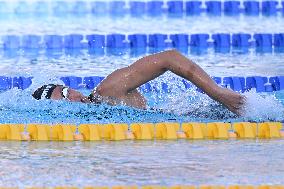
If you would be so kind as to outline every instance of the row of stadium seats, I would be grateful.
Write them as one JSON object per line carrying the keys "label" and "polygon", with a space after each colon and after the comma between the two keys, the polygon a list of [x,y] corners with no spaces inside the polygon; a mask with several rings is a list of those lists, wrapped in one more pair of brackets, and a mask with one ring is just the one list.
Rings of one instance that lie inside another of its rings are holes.
{"label": "row of stadium seats", "polygon": [[[253,76],[249,77],[213,77],[214,81],[218,84],[231,89],[238,92],[243,92],[248,91],[254,88],[258,92],[271,92],[275,91],[284,90],[284,76],[263,77],[261,76]],[[173,87],[177,87],[182,90],[185,90],[193,86],[187,81],[183,79],[176,79],[173,83],[169,82],[170,83],[160,82],[162,83],[155,82],[147,83],[141,86],[140,90],[144,92],[169,92],[176,89]],[[60,78],[66,86],[69,86],[74,89],[80,89],[85,88],[91,90],[95,88],[105,77],[94,76],[86,77],[66,76],[68,77],[62,77]],[[15,87],[21,89],[25,89],[29,87],[32,83],[32,77],[14,77],[0,76],[0,90],[7,90]]]}
{"label": "row of stadium seats", "polygon": [[[242,122],[230,123],[216,122],[206,123],[192,122],[179,124],[177,123],[165,122],[167,123],[133,123],[129,125],[122,123],[98,124],[82,124],[77,127],[76,125],[64,124],[57,124],[53,125],[43,124],[27,124],[26,129],[24,124],[0,124],[0,140],[25,140],[48,141],[66,141],[81,140],[88,141],[111,140],[115,141],[120,140],[134,139],[137,140],[151,140],[155,139],[170,140],[174,140],[182,138],[187,139],[226,139],[233,138],[248,139],[262,138],[267,139],[284,137],[282,130],[282,122],[270,122],[258,123]],[[28,133],[28,135],[24,135],[23,133]]]}
{"label": "row of stadium seats", "polygon": [[130,35],[122,34],[111,34],[105,35],[99,34],[83,35],[79,34],[59,35],[25,35],[21,36],[17,35],[5,35],[1,37],[1,41],[2,49],[16,49],[20,48],[27,49],[38,49],[42,48],[51,49],[60,49],[64,48],[69,49],[80,49],[84,48],[97,49],[101,49],[105,47],[110,48],[145,48],[149,47],[154,48],[186,48],[188,47],[207,48],[211,46],[218,48],[231,48],[229,47],[244,48],[254,47],[261,48],[284,48],[284,33],[271,34],[267,33],[257,33],[253,34],[243,33],[232,34],[228,33],[221,33],[211,34],[202,33],[198,34],[128,34]]}
{"label": "row of stadium seats", "polygon": [[133,16],[138,16],[146,14],[150,16],[156,16],[165,13],[176,16],[180,16],[184,13],[187,15],[200,15],[203,11],[211,15],[221,15],[223,12],[227,15],[237,15],[241,13],[244,13],[248,15],[258,15],[261,13],[264,15],[275,15],[280,11],[284,12],[284,0],[280,3],[274,0],[256,1],[252,0],[248,1],[206,1],[203,5],[202,1],[197,0],[193,1],[171,0],[166,2],[157,0],[145,2],[143,1],[130,1],[129,3],[125,1],[112,1],[108,2],[100,1],[89,2],[80,0],[71,3],[67,1],[59,0],[50,3],[43,1],[38,1],[31,4],[24,1],[21,1],[17,4],[11,7],[8,2],[0,1],[0,14],[9,12],[18,15],[22,15],[32,13],[38,15],[51,14],[61,16],[67,14],[71,14],[80,15],[89,13],[97,15],[106,15],[106,13],[116,16],[123,15],[129,13]]}

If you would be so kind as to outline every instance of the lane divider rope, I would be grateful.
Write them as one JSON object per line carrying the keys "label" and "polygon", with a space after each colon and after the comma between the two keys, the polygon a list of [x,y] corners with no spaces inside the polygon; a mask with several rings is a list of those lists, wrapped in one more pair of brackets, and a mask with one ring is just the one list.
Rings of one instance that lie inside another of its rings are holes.
{"label": "lane divider rope", "polygon": [[[267,77],[259,76],[241,77],[237,77],[234,76],[230,77],[212,77],[217,84],[227,88],[230,88],[235,91],[240,92],[250,91],[248,90],[254,89],[258,92],[268,92],[279,91],[284,89],[284,76],[273,76]],[[145,84],[140,87],[141,92],[170,92],[177,89],[173,87],[178,87],[179,89],[184,90],[191,88],[192,86],[187,80],[175,78],[172,82],[156,82],[152,81]],[[87,76],[85,77],[69,76],[59,78],[64,82],[65,85],[70,87],[74,89],[83,89],[83,88],[91,90],[95,88],[104,78],[99,76]],[[26,77],[20,76],[16,77],[0,76],[0,90],[4,91],[12,88],[27,89],[32,83],[33,77]]]}
{"label": "lane divider rope", "polygon": [[122,16],[129,14],[134,17],[146,15],[149,16],[155,16],[166,15],[178,17],[186,16],[199,15],[203,13],[210,15],[220,16],[223,15],[236,16],[241,14],[258,16],[260,14],[267,16],[275,16],[279,12],[284,12],[284,2],[276,0],[256,1],[251,0],[243,1],[203,1],[199,0],[195,1],[171,0],[165,1],[161,0],[155,1],[112,1],[108,2],[100,1],[76,1],[72,2],[66,1],[52,1],[52,3],[45,1],[39,1],[29,2],[21,1],[17,3],[11,3],[8,1],[1,1],[0,8],[0,14],[10,14],[18,16],[35,16],[52,15],[62,17],[67,14],[76,16],[89,14],[103,16],[101,15]]}
{"label": "lane divider rope", "polygon": [[264,122],[260,123],[244,122],[227,123],[221,122],[200,123],[198,122],[181,123],[169,122],[164,122],[162,123],[133,123],[129,124],[123,123],[95,124],[81,124],[77,126],[72,124],[56,124],[52,125],[46,124],[0,124],[0,140],[12,140],[21,141],[25,140],[44,141],[72,141],[76,140],[91,141],[112,140],[110,141],[131,140],[167,140],[188,139],[192,140],[201,139],[221,139],[225,140],[234,138],[235,139],[254,139],[258,138],[261,139],[284,138],[284,131],[282,131],[282,122]]}
{"label": "lane divider rope", "polygon": [[148,49],[160,49],[175,48],[184,52],[189,46],[192,51],[197,50],[204,50],[210,47],[212,47],[223,52],[236,49],[237,50],[245,52],[251,47],[256,48],[257,51],[262,52],[268,52],[272,51],[274,46],[276,52],[281,51],[284,46],[284,33],[217,33],[209,34],[211,33],[195,33],[197,34],[181,33],[165,34],[161,33],[145,34],[124,34],[120,33],[112,34],[80,34],[72,33],[74,34],[62,35],[58,34],[38,35],[33,34],[19,35],[1,35],[0,40],[1,44],[0,48],[4,50],[23,49],[27,51],[30,50],[37,50],[41,49],[62,51],[60,50],[65,49],[68,54],[68,49],[77,50],[84,49],[93,50],[94,53],[104,53],[104,49],[115,50],[123,50],[130,49],[134,51],[142,52]]}

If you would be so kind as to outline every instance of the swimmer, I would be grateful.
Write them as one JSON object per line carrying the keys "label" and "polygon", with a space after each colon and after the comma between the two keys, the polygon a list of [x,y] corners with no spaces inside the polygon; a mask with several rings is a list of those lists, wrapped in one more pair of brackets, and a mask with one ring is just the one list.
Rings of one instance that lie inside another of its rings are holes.
{"label": "swimmer", "polygon": [[48,99],[57,100],[65,99],[73,102],[92,103],[96,103],[96,104],[104,102],[111,105],[115,105],[120,103],[137,108],[146,109],[146,100],[140,92],[136,89],[145,83],[158,77],[167,71],[170,71],[188,80],[194,84],[207,94],[210,97],[223,105],[232,112],[241,116],[245,100],[244,96],[240,95],[240,94],[229,89],[218,86],[205,71],[191,60],[187,58],[177,51],[175,50],[168,50],[166,51],[144,57],[138,60],[131,65],[117,70],[113,72],[109,75],[93,90],[89,96],[85,96],[80,92],[65,86],[53,84],[44,85],[36,90],[32,95],[35,99],[39,100],[44,98]]}

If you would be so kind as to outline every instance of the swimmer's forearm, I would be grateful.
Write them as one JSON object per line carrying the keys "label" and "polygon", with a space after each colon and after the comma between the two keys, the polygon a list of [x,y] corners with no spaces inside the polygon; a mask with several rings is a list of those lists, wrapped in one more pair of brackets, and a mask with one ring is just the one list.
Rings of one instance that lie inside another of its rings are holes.
{"label": "swimmer's forearm", "polygon": [[175,51],[172,51],[170,55],[166,60],[168,61],[168,69],[178,75],[188,80],[198,87],[211,97],[216,100],[220,99],[219,98],[219,94],[220,88],[208,74],[199,66],[191,60],[187,58],[181,54]]}
{"label": "swimmer's forearm", "polygon": [[105,93],[108,96],[117,96],[122,94],[126,94],[131,91],[135,89],[145,83],[159,76],[168,70],[190,81],[214,99],[218,99],[218,94],[219,88],[217,84],[212,80],[208,74],[204,71],[196,64],[175,50],[170,50],[159,53],[147,56],[144,57],[138,60],[128,67],[117,70],[112,73],[104,80],[100,84],[93,93],[97,93],[104,96]]}

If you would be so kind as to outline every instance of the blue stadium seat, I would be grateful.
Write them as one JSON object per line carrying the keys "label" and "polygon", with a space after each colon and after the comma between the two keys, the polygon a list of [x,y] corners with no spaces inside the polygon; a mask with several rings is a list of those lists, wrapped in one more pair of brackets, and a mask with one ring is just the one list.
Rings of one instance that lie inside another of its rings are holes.
{"label": "blue stadium seat", "polygon": [[202,11],[201,4],[203,3],[200,1],[187,1],[186,4],[186,14],[189,15],[200,15]]}
{"label": "blue stadium seat", "polygon": [[219,48],[230,48],[230,34],[225,34],[219,33],[221,34],[214,34],[213,33],[212,38],[214,42],[214,47]]}
{"label": "blue stadium seat", "polygon": [[130,12],[132,16],[140,16],[144,14],[145,14],[146,10],[146,2],[138,1],[130,1]]}
{"label": "blue stadium seat", "polygon": [[105,35],[95,34],[91,35],[87,35],[86,37],[88,42],[88,47],[91,48],[101,48],[105,47]]}
{"label": "blue stadium seat", "polygon": [[126,12],[125,5],[125,1],[111,1],[110,3],[109,1],[110,13],[111,15],[116,16],[121,16],[125,14]]}
{"label": "blue stadium seat", "polygon": [[63,48],[63,37],[59,35],[46,35],[44,36],[44,40],[46,47],[46,48],[51,49],[58,49]]}
{"label": "blue stadium seat", "polygon": [[259,1],[244,1],[245,13],[248,15],[259,15],[259,8],[260,10],[259,5]]}
{"label": "blue stadium seat", "polygon": [[78,14],[78,15],[82,14],[86,14],[87,12],[87,6],[85,1],[75,1],[75,2],[72,7],[71,12],[74,14]]}
{"label": "blue stadium seat", "polygon": [[206,4],[207,8],[206,9],[207,13],[213,15],[221,15],[221,1],[207,1]]}
{"label": "blue stadium seat", "polygon": [[272,47],[272,34],[254,34],[254,36],[253,36],[255,40],[256,44],[256,47],[270,47],[268,48]]}
{"label": "blue stadium seat", "polygon": [[16,35],[7,35],[2,37],[3,43],[3,48],[6,49],[16,49],[20,47],[20,37]]}
{"label": "blue stadium seat", "polygon": [[183,14],[183,1],[177,0],[173,0],[175,1],[169,1],[167,2],[168,8],[168,13],[171,15],[178,16],[182,16]]}
{"label": "blue stadium seat", "polygon": [[237,92],[243,92],[245,89],[245,78],[243,77],[224,77],[223,80],[223,84],[225,87],[229,87],[233,90]]}
{"label": "blue stadium seat", "polygon": [[270,82],[275,91],[284,90],[284,76],[278,76],[276,77],[270,77],[269,80],[269,84]]}
{"label": "blue stadium seat", "polygon": [[278,2],[276,1],[263,1],[262,4],[262,14],[265,15],[269,16],[272,15],[276,15],[277,13],[277,8]]}
{"label": "blue stadium seat", "polygon": [[149,47],[156,48],[166,48],[167,46],[166,42],[164,41],[167,39],[167,35],[165,34],[150,34],[149,37]]}
{"label": "blue stadium seat", "polygon": [[107,2],[101,1],[94,1],[92,2],[91,3],[91,10],[92,14],[99,15],[97,16],[102,15],[106,15],[104,14],[108,13],[108,11]]}
{"label": "blue stadium seat", "polygon": [[265,82],[266,84],[268,80],[267,77],[255,76],[251,76],[253,77],[247,77],[246,80],[246,90],[251,90],[249,89],[255,88],[256,90],[256,92],[265,92]]}
{"label": "blue stadium seat", "polygon": [[147,46],[147,35],[145,34],[133,34],[128,36],[128,40],[130,41],[130,47],[133,48],[146,48]]}
{"label": "blue stadium seat", "polygon": [[94,76],[92,77],[84,77],[83,82],[83,83],[85,86],[85,88],[90,89],[94,89],[104,78],[105,77]]}
{"label": "blue stadium seat", "polygon": [[249,47],[249,40],[251,37],[251,35],[249,34],[241,33],[239,34],[233,34],[232,37],[232,46],[235,47],[242,48],[246,47],[245,48]]}
{"label": "blue stadium seat", "polygon": [[78,48],[82,48],[83,46],[84,45],[80,42],[83,40],[83,35],[77,34],[72,34],[64,36],[64,46],[65,48],[69,48],[73,49],[74,47],[74,49]]}
{"label": "blue stadium seat", "polygon": [[0,90],[6,90],[11,89],[12,84],[12,80],[11,77],[0,76]]}
{"label": "blue stadium seat", "polygon": [[74,76],[71,76],[67,77],[63,77],[59,78],[64,82],[65,85],[70,87],[74,89],[78,89],[82,88],[82,79],[83,78]]}
{"label": "blue stadium seat", "polygon": [[240,12],[240,2],[238,1],[225,1],[224,4],[224,13],[227,15],[238,15]]}
{"label": "blue stadium seat", "polygon": [[148,6],[146,6],[147,8],[147,13],[150,15],[154,16],[158,16],[162,14],[163,13],[162,4],[163,6],[163,1],[148,1],[146,5]]}
{"label": "blue stadium seat", "polygon": [[112,48],[124,48],[126,47],[126,43],[125,42],[126,36],[122,34],[109,34],[111,35],[107,35],[107,47]]}
{"label": "blue stadium seat", "polygon": [[28,77],[28,78],[20,76],[21,77],[13,77],[12,84],[13,82],[13,86],[11,87],[16,87],[23,90],[28,88],[32,83],[32,77]]}
{"label": "blue stadium seat", "polygon": [[190,40],[190,45],[191,47],[206,48],[208,47],[208,42],[207,42],[209,38],[209,34],[192,34]]}
{"label": "blue stadium seat", "polygon": [[274,34],[274,46],[278,48],[284,48],[284,33],[277,33],[279,34]]}
{"label": "blue stadium seat", "polygon": [[35,35],[24,35],[22,38],[22,46],[23,48],[32,49],[36,49],[40,47],[40,43],[39,45],[41,38],[41,36]]}
{"label": "blue stadium seat", "polygon": [[178,48],[185,48],[185,47],[187,48],[189,43],[189,39],[188,41],[189,36],[186,34],[172,34],[174,35],[170,35],[170,40],[171,38],[173,47]]}

